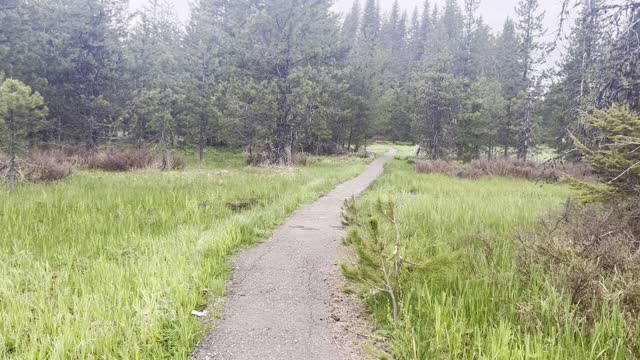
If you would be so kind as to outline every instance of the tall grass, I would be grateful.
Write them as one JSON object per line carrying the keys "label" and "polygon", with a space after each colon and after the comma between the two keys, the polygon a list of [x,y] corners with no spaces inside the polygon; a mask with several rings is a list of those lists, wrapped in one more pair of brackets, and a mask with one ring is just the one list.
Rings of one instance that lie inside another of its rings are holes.
{"label": "tall grass", "polygon": [[[128,173],[109,173],[97,171],[78,171],[64,181],[50,185],[21,185],[11,196],[0,186],[0,346],[0,359],[142,359],[185,358],[206,329],[201,320],[190,316],[191,310],[203,310],[213,297],[222,295],[228,271],[226,260],[237,248],[252,244],[264,237],[293,210],[362,170],[365,162],[322,159],[309,166],[288,170],[246,168],[239,152],[214,152],[204,165],[196,164],[181,172],[165,172],[146,170]],[[227,204],[245,200],[253,206],[237,212]]]}
{"label": "tall grass", "polygon": [[602,313],[597,322],[589,324],[571,303],[569,296],[553,286],[545,273],[532,269],[532,276],[524,278],[518,268],[514,230],[536,228],[538,215],[561,206],[570,193],[563,186],[503,178],[484,178],[477,180],[466,180],[437,175],[416,174],[413,165],[396,160],[387,166],[387,171],[355,205],[362,214],[372,213],[377,199],[394,198],[397,204],[397,214],[403,241],[401,253],[405,258],[418,262],[457,252],[463,257],[443,271],[408,277],[400,295],[400,320],[397,329],[392,326],[389,297],[364,287],[362,293],[373,312],[375,323],[381,335],[388,337],[390,350],[399,359],[622,359],[629,356],[624,334],[634,329],[625,329],[622,315],[614,301],[602,307],[591,309]]}

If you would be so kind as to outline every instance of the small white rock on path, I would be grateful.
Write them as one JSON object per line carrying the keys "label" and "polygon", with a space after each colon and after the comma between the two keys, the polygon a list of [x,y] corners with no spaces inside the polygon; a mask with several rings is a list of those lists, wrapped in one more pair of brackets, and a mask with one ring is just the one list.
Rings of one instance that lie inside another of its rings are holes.
{"label": "small white rock on path", "polygon": [[385,162],[393,158],[394,152],[390,151],[385,156],[374,161],[357,177],[343,183],[311,204],[295,211],[273,234],[267,241],[244,251],[235,259],[233,280],[228,284],[220,317],[209,334],[202,339],[191,356],[193,360],[217,359],[226,360],[281,359],[328,360],[366,359],[356,341],[356,327],[351,327],[349,318],[359,309],[353,309],[354,303],[340,293],[341,276],[338,264],[342,257],[340,241],[343,234],[341,223],[341,210],[344,200],[360,194],[382,173]]}

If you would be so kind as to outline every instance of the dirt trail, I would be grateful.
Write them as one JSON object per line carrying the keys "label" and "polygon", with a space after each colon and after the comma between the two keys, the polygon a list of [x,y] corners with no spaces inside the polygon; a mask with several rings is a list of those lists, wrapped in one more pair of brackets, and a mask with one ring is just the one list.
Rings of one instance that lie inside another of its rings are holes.
{"label": "dirt trail", "polygon": [[340,293],[340,277],[338,265],[340,258],[340,241],[343,231],[341,224],[341,207],[344,200],[361,193],[382,173],[384,163],[393,157],[393,151],[369,165],[360,176],[338,185],[335,189],[312,204],[297,210],[278,228],[268,240],[243,252],[235,261],[233,279],[228,286],[220,318],[209,335],[200,342],[190,358],[195,360],[212,359],[236,359],[240,360],[265,359],[337,359],[362,359],[361,351],[355,343],[355,331],[350,326],[348,316],[358,309],[343,309],[354,305]]}

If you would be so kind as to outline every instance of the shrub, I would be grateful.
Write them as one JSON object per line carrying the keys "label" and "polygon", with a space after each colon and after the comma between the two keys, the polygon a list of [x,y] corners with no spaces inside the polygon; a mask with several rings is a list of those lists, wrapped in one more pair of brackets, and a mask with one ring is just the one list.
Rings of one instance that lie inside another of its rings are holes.
{"label": "shrub", "polygon": [[127,171],[137,169],[143,169],[151,166],[154,162],[154,157],[146,150],[142,148],[128,148],[126,149],[113,149],[102,152],[95,153],[87,158],[87,167],[93,169],[98,169],[108,171]]}
{"label": "shrub", "polygon": [[555,286],[566,291],[570,295],[572,302],[578,306],[590,320],[598,320],[599,311],[592,311],[593,307],[600,308],[616,300],[627,316],[640,316],[640,243],[634,235],[633,216],[626,207],[621,207],[615,203],[604,205],[585,205],[569,201],[560,216],[550,216],[541,221],[542,231],[534,234],[518,235],[521,245],[518,257],[521,270],[526,276],[531,269],[542,266],[542,270],[552,278]]}
{"label": "shrub", "polygon": [[186,161],[183,157],[170,153],[166,155],[161,154],[156,156],[156,167],[161,170],[182,170],[186,168]]}
{"label": "shrub", "polygon": [[72,164],[67,159],[63,151],[51,149],[53,150],[48,150],[34,151],[30,153],[28,161],[28,168],[25,177],[28,181],[37,182],[49,182],[61,180],[72,174]]}
{"label": "shrub", "polygon": [[4,175],[3,173],[8,170],[9,159],[6,155],[0,152],[0,176]]}
{"label": "shrub", "polygon": [[308,166],[312,164],[314,160],[309,156],[304,153],[300,152],[293,154],[292,159],[293,164],[295,165]]}
{"label": "shrub", "polygon": [[171,155],[171,161],[169,162],[169,166],[168,168],[172,170],[184,170],[186,167],[186,161],[184,157],[175,155]]}
{"label": "shrub", "polygon": [[433,161],[420,161],[416,163],[416,171],[419,173],[436,173],[468,179],[476,179],[485,176],[498,176],[520,178],[537,181],[554,182],[559,181],[564,174],[569,174],[583,179],[590,176],[590,172],[588,167],[582,164],[540,165],[530,161],[516,160],[475,160],[469,163],[464,164],[455,162],[440,160]]}

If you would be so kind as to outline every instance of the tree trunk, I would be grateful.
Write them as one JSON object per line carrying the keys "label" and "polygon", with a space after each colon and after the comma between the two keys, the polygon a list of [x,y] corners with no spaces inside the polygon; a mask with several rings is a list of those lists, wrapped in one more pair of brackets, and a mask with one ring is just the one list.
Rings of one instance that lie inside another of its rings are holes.
{"label": "tree trunk", "polygon": [[199,138],[198,142],[199,152],[199,161],[203,163],[204,157],[204,149],[206,145],[206,139],[205,134],[207,122],[206,114],[203,111],[200,115],[199,130]]}
{"label": "tree trunk", "polygon": [[11,110],[7,119],[8,128],[9,132],[9,144],[8,150],[10,158],[9,165],[8,173],[9,179],[9,190],[11,194],[15,191],[15,187],[17,171],[17,163],[16,159],[18,150],[17,130],[17,126],[15,122],[14,112],[15,111]]}
{"label": "tree trunk", "polygon": [[13,193],[15,190],[16,177],[17,169],[16,158],[15,154],[12,154],[10,159],[9,168],[9,182],[10,188],[9,186],[10,193]]}

